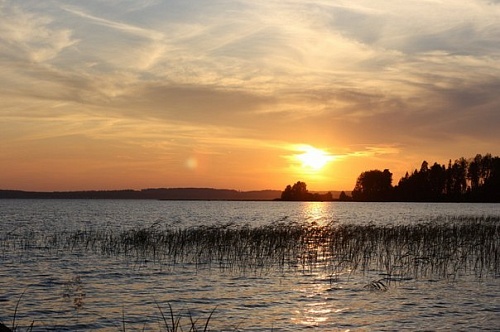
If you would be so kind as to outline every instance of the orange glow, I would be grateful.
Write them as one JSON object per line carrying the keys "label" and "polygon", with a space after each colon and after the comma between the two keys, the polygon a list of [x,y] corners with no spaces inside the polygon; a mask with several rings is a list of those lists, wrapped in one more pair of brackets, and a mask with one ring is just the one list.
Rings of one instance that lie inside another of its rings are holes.
{"label": "orange glow", "polygon": [[305,145],[300,149],[304,152],[295,156],[297,160],[301,162],[303,168],[308,168],[312,170],[317,171],[321,170],[327,163],[334,160],[334,156],[333,156],[322,150],[315,148],[311,146]]}
{"label": "orange glow", "polygon": [[[241,1],[250,4],[238,6],[227,0],[215,6],[208,0],[186,12],[182,1],[128,1],[117,9],[102,1],[73,1],[71,6],[60,6],[60,1],[46,1],[42,7],[35,1],[0,1],[0,87],[0,134],[0,188],[42,191],[132,189],[163,187],[207,187],[243,190],[282,189],[288,184],[305,181],[310,191],[352,190],[362,171],[390,169],[394,183],[425,161],[447,164],[448,160],[483,153],[499,154],[500,138],[497,132],[499,96],[493,77],[500,77],[500,66],[496,60],[500,51],[496,29],[499,13],[486,1],[393,2],[399,15],[393,15],[381,1],[342,7],[357,19],[332,22],[327,1],[299,2],[292,6],[278,1]],[[358,19],[364,22],[383,22],[392,28],[373,31],[372,24],[359,24]],[[158,19],[157,13],[183,13],[176,20]],[[475,50],[466,56],[455,51],[457,42]],[[475,37],[457,35],[465,21]],[[434,34],[447,41],[467,37],[454,43],[434,43]],[[444,23],[436,11],[451,15]],[[481,99],[473,92],[481,86]],[[459,103],[449,96],[463,96]]]}

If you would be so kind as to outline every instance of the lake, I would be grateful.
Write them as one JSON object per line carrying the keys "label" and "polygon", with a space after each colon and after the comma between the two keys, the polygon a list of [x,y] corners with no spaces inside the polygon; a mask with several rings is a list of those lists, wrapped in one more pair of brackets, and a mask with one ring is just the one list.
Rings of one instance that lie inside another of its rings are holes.
{"label": "lake", "polygon": [[[481,330],[500,330],[500,274],[491,271],[491,267],[479,276],[473,269],[478,262],[452,275],[439,275],[429,268],[419,270],[419,274],[400,273],[388,276],[386,272],[376,268],[356,269],[349,267],[336,270],[326,269],[320,257],[312,264],[298,259],[291,264],[272,265],[265,257],[275,253],[248,251],[262,258],[262,262],[247,269],[225,256],[225,265],[196,260],[191,257],[211,255],[205,251],[193,254],[179,254],[174,261],[160,252],[141,254],[133,250],[103,248],[106,243],[125,238],[125,234],[165,236],[164,232],[204,227],[208,229],[249,229],[280,225],[293,229],[294,225],[330,226],[355,225],[370,227],[452,222],[456,220],[479,218],[498,225],[500,218],[500,204],[306,202],[160,201],[142,200],[0,200],[0,321],[10,327],[15,315],[15,323],[23,332],[33,323],[33,331],[57,330],[62,331],[155,331],[166,330],[163,315],[179,319],[184,331],[188,331],[193,319],[201,331],[209,317],[208,328],[218,331],[279,331],[316,330],[320,331]],[[499,246],[499,233],[486,250]],[[139,233],[139,229],[154,230],[154,233]]]}

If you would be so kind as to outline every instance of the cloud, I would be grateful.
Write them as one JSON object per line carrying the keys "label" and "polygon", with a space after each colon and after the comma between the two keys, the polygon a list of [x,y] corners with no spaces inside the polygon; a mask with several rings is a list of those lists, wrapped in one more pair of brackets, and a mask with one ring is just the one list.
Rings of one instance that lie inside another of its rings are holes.
{"label": "cloud", "polygon": [[2,58],[12,61],[45,62],[53,59],[60,55],[63,50],[79,42],[73,38],[71,30],[66,28],[58,28],[54,26],[54,20],[46,15],[40,15],[26,11],[16,5],[9,5],[9,2],[0,3],[0,43],[2,51],[0,51]]}
{"label": "cloud", "polygon": [[124,33],[148,39],[155,40],[160,40],[164,38],[163,34],[157,31],[136,26],[129,24],[118,22],[89,14],[77,8],[66,6],[62,8],[70,13],[82,18],[92,23],[113,29],[118,31]]}
{"label": "cloud", "polygon": [[371,46],[397,50],[406,54],[436,51],[443,51],[451,53],[466,51],[470,54],[481,54],[486,48],[495,49],[498,38],[498,22],[499,8],[480,1],[463,2],[459,4],[454,1],[407,1],[403,3],[398,1],[360,2],[355,4],[338,2],[330,7],[331,18],[330,22],[332,29],[340,31],[343,35]]}
{"label": "cloud", "polygon": [[202,149],[216,155],[230,149],[260,147],[275,152],[287,144],[303,144],[340,150],[340,154],[357,153],[364,158],[392,158],[395,154],[374,152],[370,147],[396,147],[401,154],[410,155],[410,151],[426,152],[433,149],[449,155],[450,146],[457,150],[480,147],[493,151],[499,142],[496,127],[500,120],[498,91],[500,87],[500,6],[490,1],[355,1],[340,0],[234,1],[138,1],[26,2],[0,0],[1,133],[10,141],[43,138],[47,135],[61,140],[71,132],[112,145],[135,145],[156,151]]}
{"label": "cloud", "polygon": [[246,127],[245,121],[255,121],[251,118],[257,109],[273,103],[273,97],[262,96],[234,89],[225,89],[201,85],[175,85],[148,84],[144,85],[137,85],[125,96],[115,101],[114,105],[116,109],[123,109],[122,114],[137,117],[153,117],[166,121],[173,119],[198,123],[240,126]]}

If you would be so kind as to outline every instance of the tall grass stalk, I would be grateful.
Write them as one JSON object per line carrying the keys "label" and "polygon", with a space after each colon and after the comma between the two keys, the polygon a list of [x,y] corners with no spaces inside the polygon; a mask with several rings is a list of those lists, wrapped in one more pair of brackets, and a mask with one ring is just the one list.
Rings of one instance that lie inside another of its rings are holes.
{"label": "tall grass stalk", "polygon": [[479,277],[500,276],[500,218],[480,217],[457,217],[452,219],[438,219],[424,223],[403,225],[305,224],[290,224],[280,223],[258,227],[226,225],[222,226],[204,226],[189,228],[168,228],[161,230],[156,227],[140,228],[117,232],[105,229],[96,229],[40,234],[29,233],[1,239],[4,247],[14,247],[27,249],[56,250],[88,252],[111,256],[123,256],[139,262],[149,261],[166,266],[174,266],[180,263],[190,263],[202,267],[212,267],[243,272],[267,269],[295,269],[304,270],[318,268],[327,269],[332,275],[344,271],[363,272],[376,270],[390,278],[407,277],[416,278],[432,276],[436,277],[453,278],[463,275],[472,275]]}
{"label": "tall grass stalk", "polygon": [[[209,331],[209,324],[217,307],[214,308],[209,314],[207,319],[199,323],[199,319],[194,319],[192,314],[188,311],[187,318],[189,319],[189,323],[181,324],[181,319],[187,315],[180,312],[175,313],[170,303],[168,303],[169,313],[168,311],[168,316],[165,315],[159,303],[155,301],[156,305],[161,315],[163,322],[163,326],[167,332],[180,332],[184,331],[193,332],[197,332],[201,331],[205,332]],[[19,298],[14,311],[14,315],[12,319],[12,329],[0,322],[0,332],[16,332],[19,328],[16,323],[16,317],[19,304],[26,290],[25,290]],[[122,307],[121,328],[121,332],[127,332],[126,316],[125,309]],[[33,320],[31,324],[25,331],[29,332],[32,331],[35,325]],[[182,326],[187,326],[189,330],[184,330]],[[159,330],[162,331],[162,326],[159,326]],[[120,326],[116,325],[115,326],[120,330]],[[143,329],[145,329],[145,325]]]}

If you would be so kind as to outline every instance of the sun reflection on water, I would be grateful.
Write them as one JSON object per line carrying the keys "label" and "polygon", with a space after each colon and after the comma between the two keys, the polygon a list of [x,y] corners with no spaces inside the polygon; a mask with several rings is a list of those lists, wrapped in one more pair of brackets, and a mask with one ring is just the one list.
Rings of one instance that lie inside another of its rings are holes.
{"label": "sun reflection on water", "polygon": [[304,317],[301,318],[300,323],[307,326],[318,326],[322,323],[328,322],[328,315],[333,311],[329,308],[326,308],[327,302],[319,302],[317,303],[308,304],[307,307],[302,314]]}
{"label": "sun reflection on water", "polygon": [[321,269],[330,258],[332,254],[328,247],[328,231],[324,233],[335,220],[335,216],[331,202],[302,202],[302,214],[305,226],[310,228],[310,234],[311,238],[307,240],[306,254],[314,258],[308,265],[308,272],[302,277],[306,278],[295,291],[301,293],[304,303],[293,312],[293,317],[291,320],[294,324],[308,328],[334,329],[336,331],[350,331],[339,323],[338,318],[346,311],[351,310],[343,303],[339,303],[332,298],[332,290],[339,291],[343,290],[343,286],[337,283],[344,273],[350,273],[345,271],[341,273],[333,271],[313,272]]}
{"label": "sun reflection on water", "polygon": [[310,300],[318,297],[317,301],[306,303],[304,307],[299,309],[294,312],[295,317],[291,320],[296,324],[311,327],[319,326],[327,322],[331,313],[331,308],[329,308],[322,295],[326,290],[325,284],[317,283],[306,283],[296,290],[304,295],[302,296]]}
{"label": "sun reflection on water", "polygon": [[333,221],[332,209],[331,202],[303,202],[302,209],[302,215],[304,216],[304,220],[311,224],[311,225],[320,227],[328,225],[329,223]]}
{"label": "sun reflection on water", "polygon": [[343,302],[333,298],[330,292],[331,288],[331,284],[324,282],[328,279],[327,275],[321,273],[319,274],[303,275],[307,280],[300,284],[296,291],[302,294],[299,307],[293,311],[293,316],[290,320],[296,325],[308,328],[315,328],[332,330],[337,331],[349,331],[350,329],[345,327],[339,319],[346,312],[348,312],[352,309]]}

